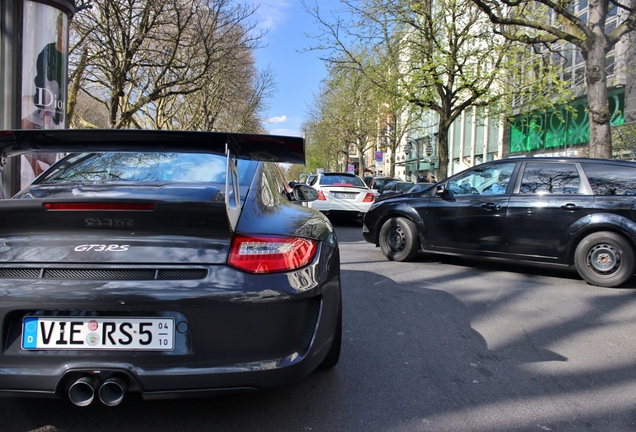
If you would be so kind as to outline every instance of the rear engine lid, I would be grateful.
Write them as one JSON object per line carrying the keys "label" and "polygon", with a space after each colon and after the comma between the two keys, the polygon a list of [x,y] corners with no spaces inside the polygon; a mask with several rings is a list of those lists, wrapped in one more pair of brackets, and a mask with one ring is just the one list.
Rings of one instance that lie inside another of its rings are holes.
{"label": "rear engine lid", "polygon": [[2,200],[0,207],[0,263],[95,263],[210,264],[221,264],[226,262],[232,235],[225,211],[225,204],[221,201],[203,202],[107,199],[83,201],[24,199],[20,200]]}

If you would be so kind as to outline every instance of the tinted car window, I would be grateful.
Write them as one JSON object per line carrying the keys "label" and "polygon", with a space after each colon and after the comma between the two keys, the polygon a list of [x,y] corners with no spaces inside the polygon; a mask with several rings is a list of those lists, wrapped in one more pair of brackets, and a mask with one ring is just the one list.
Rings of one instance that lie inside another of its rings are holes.
{"label": "tinted car window", "polygon": [[478,167],[454,178],[449,181],[447,188],[455,194],[502,194],[506,192],[509,180],[515,166],[514,162],[509,163],[504,163],[482,167]]}
{"label": "tinted car window", "polygon": [[358,177],[353,176],[331,175],[325,175],[320,178],[319,185],[349,186],[366,187],[365,183]]}
{"label": "tinted car window", "polygon": [[634,167],[613,165],[592,163],[583,163],[581,164],[595,195],[636,195],[636,164]]}
{"label": "tinted car window", "polygon": [[580,184],[580,179],[578,171],[574,164],[564,163],[545,163],[531,162],[526,165],[520,189],[520,194],[574,194],[578,193]]}

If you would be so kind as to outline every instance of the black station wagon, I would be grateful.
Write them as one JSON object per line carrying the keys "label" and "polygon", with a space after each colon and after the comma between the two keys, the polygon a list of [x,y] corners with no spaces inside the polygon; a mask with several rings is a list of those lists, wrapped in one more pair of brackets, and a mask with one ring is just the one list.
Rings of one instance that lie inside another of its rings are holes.
{"label": "black station wagon", "polygon": [[409,261],[420,251],[553,263],[574,266],[582,278],[594,285],[609,287],[619,286],[633,277],[635,271],[636,223],[636,162],[612,160],[537,157],[506,159],[484,163],[457,174],[422,192],[388,199],[374,204],[364,217],[363,234],[366,241],[375,244],[389,260]]}

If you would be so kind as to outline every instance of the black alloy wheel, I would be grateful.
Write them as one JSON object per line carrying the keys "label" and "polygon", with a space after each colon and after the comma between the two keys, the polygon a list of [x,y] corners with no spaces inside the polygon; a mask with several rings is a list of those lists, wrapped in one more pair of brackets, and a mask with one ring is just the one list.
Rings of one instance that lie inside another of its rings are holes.
{"label": "black alloy wheel", "polygon": [[632,278],[636,269],[634,253],[634,248],[624,237],[614,232],[604,231],[590,234],[579,243],[575,251],[574,262],[579,275],[590,284],[605,287],[617,287]]}
{"label": "black alloy wheel", "polygon": [[383,253],[389,260],[402,262],[412,260],[418,252],[420,245],[417,227],[413,221],[402,217],[396,217],[388,220],[384,223],[380,231],[379,238],[380,247]]}

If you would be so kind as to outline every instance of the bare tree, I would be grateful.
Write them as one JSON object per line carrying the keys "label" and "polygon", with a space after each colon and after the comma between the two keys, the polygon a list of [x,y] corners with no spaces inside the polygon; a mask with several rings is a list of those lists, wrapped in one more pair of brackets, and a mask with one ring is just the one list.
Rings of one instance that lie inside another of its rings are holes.
{"label": "bare tree", "polygon": [[143,116],[149,123],[149,127],[156,129],[217,130],[251,133],[265,133],[262,125],[267,98],[271,96],[275,85],[271,70],[257,71],[252,54],[248,51],[242,52],[236,49],[234,59],[227,58],[216,65],[208,83],[201,90],[185,95],[172,95],[142,109]]}
{"label": "bare tree", "polygon": [[[607,54],[618,41],[629,32],[636,30],[636,8],[633,0],[590,0],[585,2],[588,6],[587,17],[580,16],[575,9],[578,1],[542,0],[473,0],[489,17],[492,22],[500,26],[498,31],[508,39],[534,45],[539,44],[553,44],[559,41],[568,42],[578,47],[585,60],[586,78],[590,132],[589,157],[612,158],[612,150],[610,120],[607,92],[607,76],[605,66]],[[621,21],[611,32],[606,32],[606,20],[609,10],[613,9],[624,17]]]}
{"label": "bare tree", "polygon": [[[94,3],[94,7],[77,14],[72,23],[73,45],[70,52],[71,64],[71,79],[69,112],[74,115],[78,92],[82,92],[106,107],[109,127],[172,127],[173,113],[179,111],[174,108],[188,100],[188,96],[209,90],[218,77],[215,73],[257,47],[262,34],[255,33],[247,21],[255,11],[253,7],[237,5],[230,0],[215,0],[208,2],[201,0],[111,0]],[[249,77],[245,82],[254,83]],[[253,74],[253,70],[248,68],[247,72]]]}

